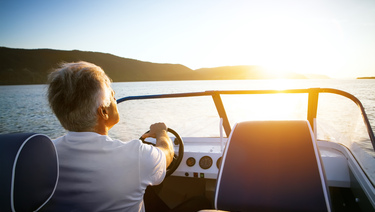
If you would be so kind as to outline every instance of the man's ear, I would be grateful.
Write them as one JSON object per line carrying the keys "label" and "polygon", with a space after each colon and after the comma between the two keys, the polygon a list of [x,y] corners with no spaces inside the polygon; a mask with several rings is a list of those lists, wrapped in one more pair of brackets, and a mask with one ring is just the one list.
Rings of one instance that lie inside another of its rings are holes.
{"label": "man's ear", "polygon": [[98,111],[99,116],[105,120],[108,120],[109,118],[109,116],[107,108],[103,106],[102,106],[97,109]]}

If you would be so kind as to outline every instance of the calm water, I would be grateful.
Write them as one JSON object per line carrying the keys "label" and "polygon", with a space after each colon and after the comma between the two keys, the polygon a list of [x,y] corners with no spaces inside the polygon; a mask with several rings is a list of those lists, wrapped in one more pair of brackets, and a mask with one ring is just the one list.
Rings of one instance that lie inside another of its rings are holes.
{"label": "calm water", "polygon": [[[113,87],[116,92],[116,99],[126,96],[150,94],[189,92],[196,92],[209,90],[262,89],[285,89],[319,87],[324,87],[340,89],[353,94],[362,101],[372,125],[375,126],[375,80],[231,80],[229,81],[184,81],[150,82],[137,82],[113,83]],[[36,132],[45,134],[53,138],[58,137],[66,133],[49,109],[46,99],[46,85],[25,85],[21,86],[0,86],[0,133],[23,132]],[[205,111],[199,112],[201,106],[195,104],[193,98],[187,102],[178,102],[174,105],[164,102],[156,102],[152,101],[144,103],[137,102],[131,103],[123,103],[118,106],[121,114],[121,121],[112,131],[110,135],[116,138],[120,138],[125,140],[138,138],[142,131],[146,131],[151,122],[158,121],[165,121],[167,124],[175,121],[177,117],[186,116],[190,120],[194,119],[200,125],[188,126],[186,121],[180,121],[172,127],[183,131],[187,136],[199,130],[198,128],[208,126],[217,121],[217,116],[216,111],[209,112]],[[182,111],[174,110],[188,104],[188,107]],[[129,128],[127,125],[139,126],[137,131]],[[258,111],[252,115],[264,114],[268,111]],[[264,110],[270,110],[273,108],[262,106]],[[142,117],[151,117],[150,112],[153,116],[152,120]],[[209,109],[214,109],[210,105]]]}

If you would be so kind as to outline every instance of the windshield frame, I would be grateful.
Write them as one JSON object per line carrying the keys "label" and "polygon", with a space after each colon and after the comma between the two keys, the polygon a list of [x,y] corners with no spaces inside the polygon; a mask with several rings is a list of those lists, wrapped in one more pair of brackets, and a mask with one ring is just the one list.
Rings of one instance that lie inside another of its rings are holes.
{"label": "windshield frame", "polygon": [[366,113],[365,109],[359,99],[353,95],[347,92],[341,90],[329,88],[310,88],[306,89],[298,89],[276,90],[217,90],[200,92],[182,93],[160,94],[153,95],[131,96],[121,98],[117,100],[118,104],[126,101],[135,100],[149,99],[170,98],[192,97],[203,96],[211,96],[215,104],[215,106],[219,116],[223,121],[223,127],[227,137],[229,136],[231,131],[231,127],[229,121],[221,96],[224,95],[252,94],[279,94],[283,93],[290,94],[294,93],[297,94],[308,94],[308,101],[307,118],[315,134],[316,132],[316,128],[314,122],[317,116],[318,102],[320,93],[329,93],[338,95],[343,96],[349,99],[355,103],[360,110],[362,118],[366,127],[367,132],[371,142],[373,150],[375,151],[375,139],[373,131]]}

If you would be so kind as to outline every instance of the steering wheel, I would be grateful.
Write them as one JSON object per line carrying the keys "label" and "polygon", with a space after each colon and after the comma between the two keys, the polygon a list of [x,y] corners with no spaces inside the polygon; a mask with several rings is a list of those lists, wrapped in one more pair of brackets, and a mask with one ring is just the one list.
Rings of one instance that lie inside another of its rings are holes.
{"label": "steering wheel", "polygon": [[[166,175],[166,177],[170,176],[178,167],[180,164],[182,160],[184,151],[184,144],[182,139],[179,134],[175,131],[169,128],[167,128],[167,132],[168,132],[174,135],[175,137],[174,142],[173,140],[174,146],[179,146],[178,153],[179,154],[174,153],[174,155],[173,159],[171,163],[167,168]],[[150,142],[145,141],[145,139],[141,137],[140,138],[140,139],[143,143],[148,144],[155,146],[155,144]],[[145,132],[148,133],[149,131]]]}

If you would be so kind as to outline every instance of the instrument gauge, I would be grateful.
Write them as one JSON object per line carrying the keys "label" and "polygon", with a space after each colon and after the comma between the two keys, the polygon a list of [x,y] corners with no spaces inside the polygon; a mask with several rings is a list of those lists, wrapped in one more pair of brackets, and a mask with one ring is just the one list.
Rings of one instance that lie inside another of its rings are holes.
{"label": "instrument gauge", "polygon": [[191,167],[195,165],[196,161],[195,158],[191,157],[189,157],[186,161],[187,166]]}
{"label": "instrument gauge", "polygon": [[216,165],[218,169],[220,169],[222,161],[222,157],[220,157],[217,161]]}
{"label": "instrument gauge", "polygon": [[201,158],[199,162],[199,166],[203,169],[208,169],[212,166],[213,162],[212,158],[208,156],[205,156]]}

